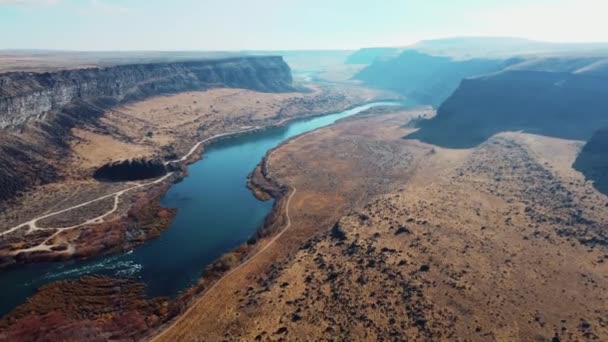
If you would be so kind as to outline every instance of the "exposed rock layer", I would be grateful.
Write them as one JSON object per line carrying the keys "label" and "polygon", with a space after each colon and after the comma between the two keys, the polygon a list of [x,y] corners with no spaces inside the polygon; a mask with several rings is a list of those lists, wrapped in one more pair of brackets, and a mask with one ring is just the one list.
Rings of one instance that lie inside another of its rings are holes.
{"label": "exposed rock layer", "polygon": [[281,57],[243,57],[214,60],[168,63],[156,63],[114,66],[106,68],[94,68],[42,73],[33,73],[17,72],[0,75],[0,127],[4,128],[11,125],[18,125],[35,118],[42,118],[50,112],[63,110],[65,106],[76,103],[99,102],[117,103],[144,98],[153,95],[216,87],[230,87],[247,88],[262,91],[282,91],[290,89],[292,80],[289,67],[283,61]]}

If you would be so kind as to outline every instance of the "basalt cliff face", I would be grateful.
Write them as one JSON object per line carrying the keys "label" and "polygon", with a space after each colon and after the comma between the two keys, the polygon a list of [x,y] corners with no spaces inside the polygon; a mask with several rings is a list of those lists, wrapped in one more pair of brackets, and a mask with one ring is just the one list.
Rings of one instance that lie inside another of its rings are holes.
{"label": "basalt cliff face", "polygon": [[67,156],[69,152],[66,143],[71,137],[70,129],[84,122],[93,123],[106,111],[117,105],[158,95],[223,87],[242,88],[265,92],[280,92],[293,90],[290,68],[280,56],[259,56],[162,63],[147,63],[40,73],[16,72],[0,74],[0,204],[31,185],[49,182],[60,177],[55,162]]}
{"label": "basalt cliff face", "polygon": [[43,119],[47,113],[64,110],[66,106],[93,103],[120,103],[144,98],[153,95],[218,87],[234,87],[273,92],[290,90],[292,80],[289,66],[279,57],[245,57],[239,58],[171,63],[158,63],[114,66],[105,68],[94,68],[42,73],[33,73],[17,72],[0,75],[0,128],[22,124],[33,119]]}

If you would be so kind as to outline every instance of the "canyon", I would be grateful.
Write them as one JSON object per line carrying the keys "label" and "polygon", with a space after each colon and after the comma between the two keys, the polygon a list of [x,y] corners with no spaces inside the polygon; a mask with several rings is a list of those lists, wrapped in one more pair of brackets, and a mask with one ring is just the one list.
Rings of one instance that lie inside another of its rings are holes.
{"label": "canyon", "polygon": [[[61,94],[70,93],[66,88],[53,94],[53,85],[42,91],[52,98],[50,106],[28,112],[29,107],[13,117],[11,124],[2,129],[16,139],[14,141],[2,141],[8,151],[16,148],[8,143],[22,140],[39,149],[37,155],[47,163],[32,164],[31,167],[44,173],[45,165],[54,165],[57,176],[45,180],[36,177],[16,194],[2,202],[0,252],[3,269],[3,283],[13,283],[17,292],[1,294],[4,314],[13,307],[24,304],[2,318],[0,339],[29,339],[43,336],[139,337],[181,312],[190,301],[236,264],[253,253],[259,246],[253,243],[238,246],[254,234],[266,211],[258,212],[263,215],[245,228],[244,238],[226,246],[219,242],[200,256],[189,261],[186,276],[171,288],[168,284],[152,283],[145,277],[142,284],[128,276],[134,263],[122,259],[145,257],[148,246],[163,246],[169,235],[164,234],[178,216],[175,207],[167,207],[163,199],[171,189],[184,183],[183,178],[191,174],[188,165],[200,159],[202,151],[229,138],[282,131],[294,119],[309,118],[338,111],[382,98],[397,98],[393,93],[372,90],[357,85],[309,84],[305,87],[293,85],[289,69],[280,58],[255,57],[252,64],[278,63],[277,75],[264,69],[243,72],[258,72],[259,83],[254,76],[249,78],[253,83],[237,85],[232,66],[217,72],[227,78],[224,83],[195,84],[191,90],[180,83],[180,75],[170,91],[165,87],[134,86],[133,91],[117,92],[116,99],[90,98],[83,105],[78,97],[64,105]],[[251,196],[245,187],[246,175],[250,170],[243,171],[242,184],[233,182],[240,192]],[[5,167],[4,172],[15,172],[15,176],[23,180],[27,174]],[[165,252],[154,252],[146,268]],[[117,68],[157,68],[157,66],[116,66]],[[59,71],[59,74],[83,72],[88,75],[90,70]],[[5,89],[17,97],[15,83]],[[272,202],[259,207],[267,211],[272,207]],[[94,299],[99,305],[83,305]],[[158,80],[160,85],[176,80]],[[145,247],[141,253],[133,249],[139,246]],[[35,331],[27,328],[35,325],[41,328]],[[205,60],[200,65],[215,64]],[[125,305],[113,306],[115,300]],[[25,117],[18,123],[14,117]],[[157,80],[141,81],[153,84]],[[178,237],[182,229],[175,228]],[[201,252],[199,246],[191,250]],[[160,93],[148,92],[152,88]],[[131,319],[133,325],[124,324]]]}
{"label": "canyon", "polygon": [[[513,58],[499,55],[496,70],[466,77],[467,67],[447,85],[453,87],[438,104],[436,113],[430,106],[411,109],[376,108],[288,142],[268,154],[251,177],[251,187],[258,198],[268,198],[286,186],[297,189],[284,211],[291,213],[289,234],[264,234],[272,239],[262,253],[204,294],[190,309],[158,334],[153,341],[210,339],[274,341],[300,338],[352,340],[546,340],[557,341],[606,339],[606,245],[607,199],[603,189],[605,124],[605,57],[564,56]],[[400,80],[392,77],[402,71],[388,66],[382,73],[385,78],[423,89],[430,76],[424,69],[403,72],[413,78]],[[390,63],[392,56],[376,58],[372,64]],[[410,97],[414,94],[387,85],[381,85]],[[458,70],[452,58],[439,58]]]}
{"label": "canyon", "polygon": [[578,53],[568,54],[573,45],[504,38],[456,38],[422,42],[403,48],[366,48],[351,54],[343,51],[284,51],[285,59],[273,56],[162,54],[143,62],[82,58],[78,67],[68,68],[56,60],[45,71],[30,65],[0,74],[0,158],[7,166],[0,169],[0,259],[2,283],[17,285],[1,294],[0,340],[72,339],[105,340],[290,340],[299,338],[353,340],[602,340],[608,338],[606,300],[608,198],[606,187],[608,58],[602,45],[580,44]]}

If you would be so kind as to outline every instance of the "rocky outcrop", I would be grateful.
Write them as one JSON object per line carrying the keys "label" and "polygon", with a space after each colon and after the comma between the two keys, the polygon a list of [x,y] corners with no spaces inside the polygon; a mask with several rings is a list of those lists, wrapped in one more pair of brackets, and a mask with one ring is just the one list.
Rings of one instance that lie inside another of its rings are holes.
{"label": "rocky outcrop", "polygon": [[607,195],[608,195],[608,128],[604,128],[597,131],[585,145],[578,156],[573,165],[574,168],[582,173],[589,180],[594,181],[594,187],[599,191]]}
{"label": "rocky outcrop", "polygon": [[[407,136],[437,145],[458,148],[466,148],[475,146],[498,132],[523,130],[525,132],[569,139],[588,140],[598,127],[608,126],[608,78],[601,73],[587,72],[579,72],[580,63],[571,62],[547,61],[544,63],[523,63],[531,65],[510,68],[502,72],[464,80],[459,87],[440,107],[435,118],[420,123],[420,130]],[[565,65],[576,67],[573,71],[561,71]],[[536,70],[526,70],[528,66]]]}
{"label": "rocky outcrop", "polygon": [[131,181],[147,179],[159,177],[167,174],[167,169],[162,160],[158,159],[137,158],[133,159],[111,162],[104,165],[95,171],[93,176],[98,180],[103,181],[115,182],[118,181]]}
{"label": "rocky outcrop", "polygon": [[30,186],[54,181],[61,175],[54,162],[67,157],[69,153],[66,142],[71,138],[70,129],[82,123],[94,123],[106,110],[116,105],[157,95],[221,87],[243,88],[266,92],[293,91],[290,68],[281,57],[261,56],[202,60],[167,63],[150,63],[38,73],[18,72],[0,74],[0,184],[0,204]]}
{"label": "rocky outcrop", "polygon": [[97,103],[120,103],[160,94],[217,87],[232,87],[247,88],[262,91],[283,91],[291,89],[292,78],[288,65],[279,57],[243,57],[225,59],[170,63],[157,63],[113,66],[105,68],[94,68],[42,73],[13,72],[0,75],[0,129],[21,124],[33,119],[43,119],[47,113],[61,111],[67,106],[76,104]]}

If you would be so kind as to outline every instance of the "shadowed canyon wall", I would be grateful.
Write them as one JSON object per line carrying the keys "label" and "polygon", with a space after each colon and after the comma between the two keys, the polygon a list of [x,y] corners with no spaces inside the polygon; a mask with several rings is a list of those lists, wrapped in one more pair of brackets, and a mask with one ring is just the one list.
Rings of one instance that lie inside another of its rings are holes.
{"label": "shadowed canyon wall", "polygon": [[576,140],[588,140],[598,128],[608,126],[608,77],[600,73],[538,71],[534,70],[513,70],[509,69],[499,73],[463,80],[459,88],[439,107],[436,118],[419,123],[420,130],[408,136],[438,145],[456,148],[466,148],[476,146],[498,132],[520,130],[531,133]]}
{"label": "shadowed canyon wall", "polygon": [[608,195],[608,128],[604,128],[597,131],[586,144],[578,156],[573,166],[577,170],[584,174],[587,179],[593,181],[596,189],[604,194]]}

